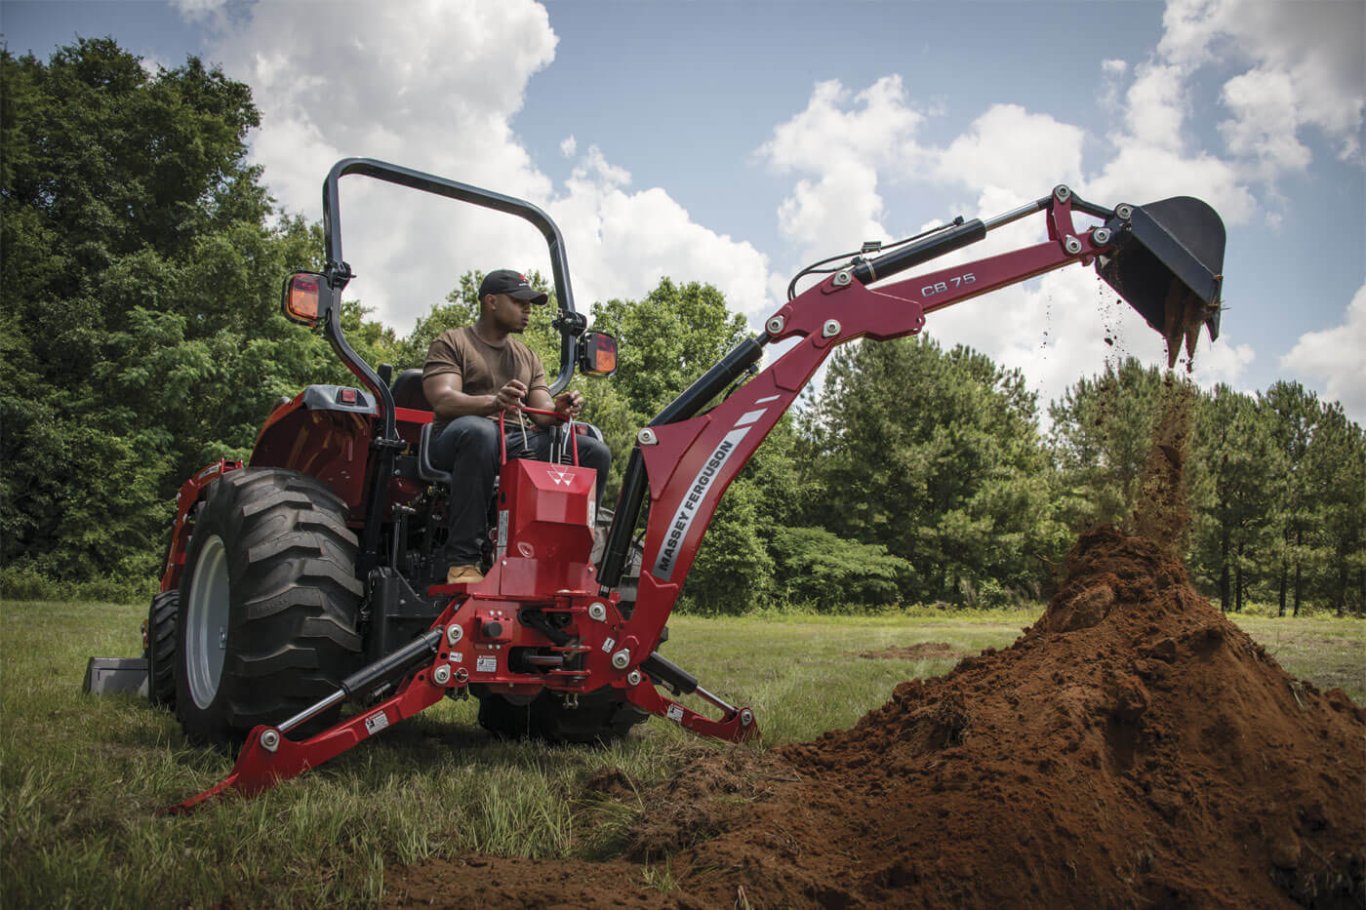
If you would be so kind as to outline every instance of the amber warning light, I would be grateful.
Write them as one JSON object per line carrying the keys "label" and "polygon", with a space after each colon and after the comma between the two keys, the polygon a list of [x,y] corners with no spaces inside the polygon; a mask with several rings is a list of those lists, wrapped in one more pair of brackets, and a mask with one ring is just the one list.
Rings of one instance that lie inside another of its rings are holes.
{"label": "amber warning light", "polygon": [[282,305],[284,315],[292,321],[313,327],[319,323],[319,302],[323,277],[317,273],[305,272],[297,272],[290,275],[285,284]]}
{"label": "amber warning light", "polygon": [[596,376],[607,376],[617,369],[617,345],[614,337],[600,332],[587,332],[582,336],[580,350],[580,369],[584,374]]}

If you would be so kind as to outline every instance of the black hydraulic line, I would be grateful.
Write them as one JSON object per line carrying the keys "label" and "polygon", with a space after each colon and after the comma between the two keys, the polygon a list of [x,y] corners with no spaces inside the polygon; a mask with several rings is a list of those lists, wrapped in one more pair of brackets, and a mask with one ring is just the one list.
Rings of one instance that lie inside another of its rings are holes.
{"label": "black hydraulic line", "polygon": [[408,644],[375,662],[364,667],[342,680],[339,689],[276,726],[280,733],[286,733],[329,709],[340,705],[348,699],[355,699],[369,691],[378,683],[400,674],[414,664],[430,657],[439,647],[444,634],[443,629],[433,629]]}
{"label": "black hydraulic line", "polygon": [[[623,478],[621,489],[598,568],[599,584],[604,591],[614,588],[619,584],[626,564],[632,536],[643,503],[647,485],[643,455],[638,444],[632,450]],[[629,521],[623,520],[626,515],[631,516]]]}
{"label": "black hydraulic line", "polygon": [[[598,569],[599,584],[606,591],[618,586],[626,563],[631,541],[647,489],[645,465],[638,443],[633,450],[623,478],[622,487]],[[768,337],[746,338],[650,421],[651,427],[677,422],[693,416],[762,357],[763,345]]]}
{"label": "black hydraulic line", "polygon": [[379,660],[364,667],[342,680],[340,686],[347,696],[353,698],[366,691],[375,684],[397,675],[419,661],[428,658],[436,652],[445,633],[443,629],[432,629],[420,637]]}
{"label": "black hydraulic line", "polygon": [[986,236],[987,228],[980,219],[973,219],[935,234],[917,243],[907,245],[875,258],[857,263],[851,270],[853,278],[864,285],[900,272],[981,240]]}
{"label": "black hydraulic line", "polygon": [[675,694],[689,694],[697,690],[699,684],[697,678],[656,652],[654,652],[639,665],[656,682],[662,682],[670,687]]}
{"label": "black hydraulic line", "polygon": [[704,405],[725,389],[728,384],[739,377],[750,365],[759,361],[762,356],[763,346],[760,339],[748,338],[742,341],[651,420],[649,426],[658,426],[680,421],[695,415]]}

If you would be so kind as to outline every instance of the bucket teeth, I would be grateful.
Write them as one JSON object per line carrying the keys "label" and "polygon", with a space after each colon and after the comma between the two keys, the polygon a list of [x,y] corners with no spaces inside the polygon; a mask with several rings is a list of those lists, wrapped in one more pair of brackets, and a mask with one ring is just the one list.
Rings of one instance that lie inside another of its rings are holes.
{"label": "bucket teeth", "polygon": [[1174,367],[1183,344],[1188,360],[1192,360],[1198,344],[1200,330],[1214,314],[1219,313],[1219,304],[1206,303],[1179,282],[1173,281],[1165,302],[1163,334],[1166,342],[1169,369]]}

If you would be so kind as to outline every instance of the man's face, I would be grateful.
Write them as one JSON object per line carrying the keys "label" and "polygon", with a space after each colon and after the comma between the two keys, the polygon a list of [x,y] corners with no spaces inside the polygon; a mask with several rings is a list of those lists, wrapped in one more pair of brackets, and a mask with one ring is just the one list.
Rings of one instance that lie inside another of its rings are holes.
{"label": "man's face", "polygon": [[506,294],[490,294],[487,298],[491,301],[490,309],[495,325],[505,331],[518,333],[523,332],[528,324],[533,304],[529,301],[520,301]]}

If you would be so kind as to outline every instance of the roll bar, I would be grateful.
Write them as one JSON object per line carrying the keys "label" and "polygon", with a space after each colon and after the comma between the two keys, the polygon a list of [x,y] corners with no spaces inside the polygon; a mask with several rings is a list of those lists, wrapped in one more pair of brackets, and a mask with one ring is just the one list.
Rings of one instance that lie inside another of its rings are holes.
{"label": "roll bar", "polygon": [[[339,183],[343,176],[360,175],[520,217],[535,226],[547,242],[556,297],[562,322],[559,372],[551,386],[551,395],[556,394],[569,384],[577,357],[578,337],[585,325],[576,315],[563,238],[557,226],[545,212],[526,201],[437,176],[370,158],[346,158],[337,162],[326,177],[323,190],[323,220],[327,264],[324,271],[332,288],[339,294],[353,276],[343,257]],[[392,411],[392,399],[376,388],[376,393],[387,411]],[[339,352],[348,362],[359,359],[353,350],[348,357],[344,349]],[[352,367],[360,377],[380,384],[377,376],[369,377]]]}
{"label": "roll bar", "polygon": [[327,260],[323,271],[328,291],[325,336],[341,360],[376,397],[380,407],[380,431],[372,443],[376,453],[364,527],[361,534],[360,570],[364,573],[378,563],[382,519],[389,485],[381,480],[391,474],[397,451],[405,445],[396,430],[395,403],[389,384],[346,341],[341,322],[341,293],[354,275],[343,257],[339,188],[342,176],[360,175],[520,217],[535,226],[547,241],[559,314],[554,322],[561,335],[560,368],[549,392],[553,397],[565,388],[572,377],[578,355],[579,339],[587,322],[575,312],[563,239],[557,226],[545,212],[526,201],[374,159],[348,158],[337,161],[328,174],[323,185],[323,223]]}

